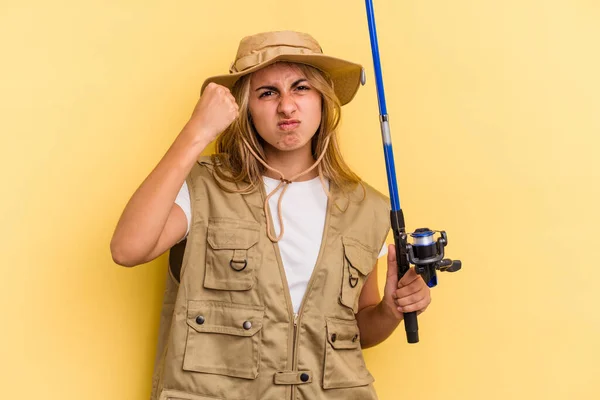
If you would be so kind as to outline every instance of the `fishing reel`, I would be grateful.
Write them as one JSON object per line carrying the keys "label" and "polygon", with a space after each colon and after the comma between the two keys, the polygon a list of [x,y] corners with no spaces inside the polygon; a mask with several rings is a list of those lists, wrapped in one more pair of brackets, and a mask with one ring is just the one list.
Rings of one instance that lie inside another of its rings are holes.
{"label": "fishing reel", "polygon": [[[444,249],[448,242],[446,231],[434,231],[427,228],[420,228],[411,233],[401,233],[399,238],[402,251],[401,254],[406,256],[408,263],[413,264],[416,272],[422,276],[427,285],[431,288],[437,286],[437,270],[444,272],[455,272],[461,269],[462,265],[460,260],[444,259]],[[434,241],[434,235],[436,232],[441,235]],[[412,243],[408,243],[408,235],[413,239]]]}

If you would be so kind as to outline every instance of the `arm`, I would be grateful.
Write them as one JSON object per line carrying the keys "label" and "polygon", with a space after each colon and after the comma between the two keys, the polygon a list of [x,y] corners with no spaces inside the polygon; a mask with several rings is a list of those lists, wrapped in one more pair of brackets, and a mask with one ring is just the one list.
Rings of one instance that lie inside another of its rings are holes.
{"label": "arm", "polygon": [[153,260],[174,245],[184,236],[187,229],[187,220],[181,208],[174,204],[177,194],[200,154],[215,137],[229,126],[238,115],[238,107],[233,97],[227,88],[214,84],[209,84],[197,105],[189,121],[158,164],[135,192],[126,206],[119,220],[112,238],[110,246],[113,259],[118,265],[133,266]]}
{"label": "arm", "polygon": [[420,276],[411,268],[398,282],[397,275],[397,268],[395,246],[389,244],[387,261],[388,267],[383,299],[380,296],[377,280],[377,264],[370,273],[359,297],[359,310],[356,317],[361,337],[360,341],[363,348],[371,347],[380,343],[390,336],[403,318],[403,312],[417,311],[420,315],[427,308],[431,301],[430,290]]}
{"label": "arm", "polygon": [[178,192],[200,153],[208,144],[194,140],[193,135],[184,129],[154,169],[135,192],[126,206],[116,227],[111,243],[111,251],[113,259],[116,263],[125,266],[132,266],[145,263],[155,258],[171,247],[184,236],[187,229],[187,220],[182,210],[174,202]]}

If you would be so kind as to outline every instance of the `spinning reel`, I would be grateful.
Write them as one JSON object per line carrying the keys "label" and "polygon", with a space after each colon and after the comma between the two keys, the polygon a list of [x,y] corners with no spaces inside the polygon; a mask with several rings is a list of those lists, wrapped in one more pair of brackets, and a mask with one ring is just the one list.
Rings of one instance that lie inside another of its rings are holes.
{"label": "spinning reel", "polygon": [[[422,276],[427,285],[431,288],[437,286],[437,269],[441,272],[455,272],[461,269],[462,264],[460,260],[444,259],[444,249],[448,242],[446,231],[433,231],[428,228],[420,228],[411,233],[401,233],[399,239],[400,246],[406,249],[405,253],[409,263],[415,265],[415,271]],[[436,232],[441,235],[434,242],[434,235]],[[414,243],[408,243],[408,236],[412,237]]]}

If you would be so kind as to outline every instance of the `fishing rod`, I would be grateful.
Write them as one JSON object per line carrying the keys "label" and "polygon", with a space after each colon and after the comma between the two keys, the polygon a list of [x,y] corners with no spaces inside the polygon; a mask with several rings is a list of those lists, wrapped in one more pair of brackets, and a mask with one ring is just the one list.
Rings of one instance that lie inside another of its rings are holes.
{"label": "fishing rod", "polygon": [[[430,288],[437,285],[437,279],[436,270],[451,272],[459,271],[462,265],[460,260],[444,259],[444,248],[448,242],[446,231],[435,231],[428,228],[420,228],[411,233],[406,234],[404,215],[400,205],[395,168],[389,121],[385,96],[375,21],[373,4],[373,0],[365,0],[375,75],[380,118],[380,122],[391,207],[391,227],[393,232],[398,270],[398,280],[400,280],[413,264],[417,273],[421,275]],[[417,317],[416,312],[404,313],[404,322],[408,344],[419,342]],[[436,232],[440,234],[437,240],[433,239]],[[413,239],[411,244],[408,240],[408,235]]]}

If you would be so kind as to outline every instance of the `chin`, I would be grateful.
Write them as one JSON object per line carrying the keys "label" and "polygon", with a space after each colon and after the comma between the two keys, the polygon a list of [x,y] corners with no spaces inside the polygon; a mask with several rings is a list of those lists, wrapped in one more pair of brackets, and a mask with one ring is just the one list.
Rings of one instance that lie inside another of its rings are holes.
{"label": "chin", "polygon": [[307,145],[311,140],[305,141],[300,135],[292,133],[293,134],[286,134],[276,143],[274,147],[282,151],[291,151],[300,149]]}
{"label": "chin", "polygon": [[295,151],[303,148],[304,146],[300,144],[296,144],[298,145],[279,145],[274,148],[278,150],[278,151],[287,152]]}

